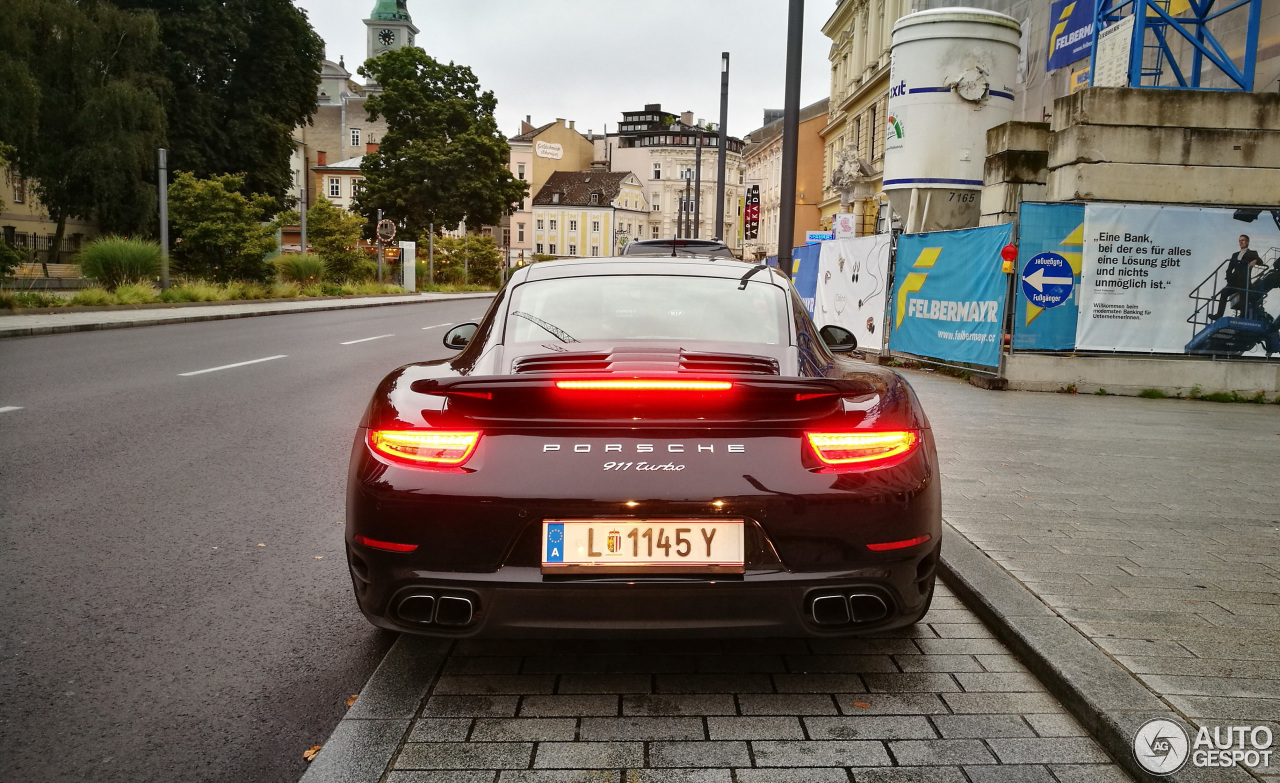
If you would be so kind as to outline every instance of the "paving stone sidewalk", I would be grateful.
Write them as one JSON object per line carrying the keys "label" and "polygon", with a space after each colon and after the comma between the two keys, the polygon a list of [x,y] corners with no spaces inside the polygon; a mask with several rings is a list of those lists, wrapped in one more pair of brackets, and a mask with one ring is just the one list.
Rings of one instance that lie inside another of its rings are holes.
{"label": "paving stone sidewalk", "polygon": [[865,639],[840,640],[504,641],[439,642],[403,636],[302,779],[306,783],[496,783],[608,782],[613,783],[859,783],[863,781],[927,783],[1106,783],[1130,780],[1042,686],[941,583],[926,624]]}
{"label": "paving stone sidewalk", "polygon": [[434,301],[493,297],[492,293],[424,293],[391,296],[334,298],[320,298],[312,300],[277,302],[266,301],[134,309],[125,309],[90,312],[48,313],[20,315],[0,315],[0,338],[101,329],[229,319],[234,318],[384,306]]}
{"label": "paving stone sidewalk", "polygon": [[1193,724],[1267,724],[1280,738],[1280,411],[1280,406],[1016,392],[986,392],[947,377],[917,371],[907,373],[929,414],[937,436],[944,475],[944,516],[953,526]]}

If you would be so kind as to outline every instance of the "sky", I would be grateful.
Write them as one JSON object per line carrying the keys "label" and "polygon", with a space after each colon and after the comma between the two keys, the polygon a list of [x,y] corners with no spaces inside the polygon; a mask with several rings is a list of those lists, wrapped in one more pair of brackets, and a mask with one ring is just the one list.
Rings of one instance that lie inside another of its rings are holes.
{"label": "sky", "polygon": [[[647,0],[638,4],[611,0],[543,0],[533,3],[510,0],[408,0],[408,8],[419,31],[416,43],[436,59],[471,66],[483,89],[494,91],[498,104],[496,115],[502,133],[513,137],[526,114],[539,126],[558,118],[575,120],[577,130],[616,131],[624,110],[642,110],[646,103],[658,103],[675,114],[687,110],[705,121],[719,122],[720,52],[731,52],[728,133],[738,138],[761,126],[764,108],[783,108],[788,3],[783,0]],[[326,43],[328,58],[336,62],[341,54],[353,74],[367,52],[364,19],[374,6],[374,0],[296,0]],[[821,99],[829,93],[829,41],[820,30],[836,6],[836,0],[805,0],[801,107]]]}

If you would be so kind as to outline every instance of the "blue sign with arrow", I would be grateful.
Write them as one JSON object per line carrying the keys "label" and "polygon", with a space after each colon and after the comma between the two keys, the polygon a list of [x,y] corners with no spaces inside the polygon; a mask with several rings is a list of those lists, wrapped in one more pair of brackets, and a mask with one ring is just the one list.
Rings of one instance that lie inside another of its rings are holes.
{"label": "blue sign with arrow", "polygon": [[1073,271],[1065,258],[1057,253],[1043,252],[1032,257],[1024,267],[1021,279],[1023,293],[1030,303],[1044,309],[1050,309],[1061,305],[1068,301],[1074,287]]}

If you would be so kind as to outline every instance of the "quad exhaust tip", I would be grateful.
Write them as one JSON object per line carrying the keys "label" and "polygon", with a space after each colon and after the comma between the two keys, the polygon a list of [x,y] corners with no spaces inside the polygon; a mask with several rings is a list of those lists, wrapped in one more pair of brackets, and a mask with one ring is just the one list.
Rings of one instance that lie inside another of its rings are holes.
{"label": "quad exhaust tip", "polygon": [[469,625],[473,621],[475,614],[475,606],[470,598],[447,595],[438,597],[428,594],[411,594],[400,600],[396,607],[396,616],[406,622],[419,625],[430,624],[457,627]]}
{"label": "quad exhaust tip", "polygon": [[816,624],[826,626],[836,626],[850,624],[867,624],[882,620],[889,615],[889,609],[882,597],[872,593],[853,593],[848,595],[840,594],[819,595],[810,601],[810,615]]}

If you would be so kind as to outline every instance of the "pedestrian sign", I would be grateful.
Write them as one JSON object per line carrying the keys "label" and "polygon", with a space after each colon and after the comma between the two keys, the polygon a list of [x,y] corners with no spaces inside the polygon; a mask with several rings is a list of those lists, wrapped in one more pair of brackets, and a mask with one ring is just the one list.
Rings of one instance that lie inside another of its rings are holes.
{"label": "pedestrian sign", "polygon": [[1024,267],[1021,278],[1023,292],[1029,302],[1043,309],[1051,309],[1068,301],[1074,286],[1073,272],[1069,264],[1063,256],[1052,252],[1044,252],[1032,257]]}

